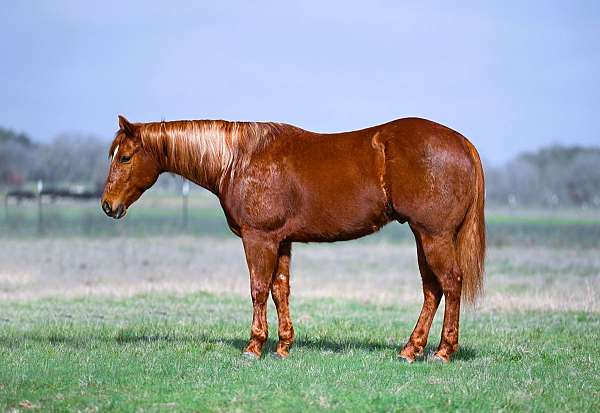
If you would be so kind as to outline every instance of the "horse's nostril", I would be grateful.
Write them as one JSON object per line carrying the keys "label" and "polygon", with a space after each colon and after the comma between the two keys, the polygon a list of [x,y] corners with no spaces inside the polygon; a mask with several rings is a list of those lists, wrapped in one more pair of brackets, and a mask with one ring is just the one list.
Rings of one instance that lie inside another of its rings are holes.
{"label": "horse's nostril", "polygon": [[112,211],[110,205],[107,201],[104,201],[102,207],[103,211],[109,216]]}
{"label": "horse's nostril", "polygon": [[123,204],[122,204],[118,206],[115,212],[116,212],[115,216],[117,219],[121,218],[124,214],[125,212],[125,208]]}

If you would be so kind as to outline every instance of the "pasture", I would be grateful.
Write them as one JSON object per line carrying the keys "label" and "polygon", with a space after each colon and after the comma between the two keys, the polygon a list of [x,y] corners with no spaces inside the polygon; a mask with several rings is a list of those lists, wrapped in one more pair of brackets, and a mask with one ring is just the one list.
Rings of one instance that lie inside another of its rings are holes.
{"label": "pasture", "polygon": [[[600,359],[598,346],[600,323],[600,216],[597,211],[488,210],[489,245],[485,297],[476,308],[464,308],[461,320],[461,348],[451,365],[439,365],[426,358],[409,366],[395,359],[415,323],[421,303],[421,290],[413,243],[406,226],[390,225],[379,234],[359,241],[331,244],[293,245],[291,310],[298,338],[287,361],[271,358],[277,335],[274,307],[269,307],[270,336],[266,353],[254,362],[240,356],[249,334],[251,311],[247,273],[240,241],[227,233],[224,221],[213,200],[201,194],[191,198],[189,226],[182,229],[178,199],[148,193],[121,223],[104,218],[96,204],[44,206],[45,226],[38,236],[36,204],[11,205],[0,225],[0,409],[7,411],[310,411],[322,410],[341,411],[594,411],[600,409]],[[441,314],[437,314],[426,354],[434,350],[439,339]]]}

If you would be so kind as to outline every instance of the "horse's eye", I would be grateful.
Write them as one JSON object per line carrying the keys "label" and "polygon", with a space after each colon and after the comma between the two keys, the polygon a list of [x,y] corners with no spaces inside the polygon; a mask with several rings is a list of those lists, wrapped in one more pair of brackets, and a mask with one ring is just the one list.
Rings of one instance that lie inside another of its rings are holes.
{"label": "horse's eye", "polygon": [[121,164],[122,163],[127,163],[131,160],[131,156],[123,155],[122,155],[119,160]]}

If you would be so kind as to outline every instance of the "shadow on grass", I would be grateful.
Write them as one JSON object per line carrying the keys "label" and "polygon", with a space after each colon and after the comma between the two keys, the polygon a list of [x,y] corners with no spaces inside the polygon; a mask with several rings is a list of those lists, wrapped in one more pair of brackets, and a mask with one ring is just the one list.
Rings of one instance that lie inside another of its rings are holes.
{"label": "shadow on grass", "polygon": [[[48,334],[27,334],[4,336],[0,336],[0,346],[10,348],[17,347],[27,341],[31,341],[53,345],[63,345],[84,350],[100,343],[127,344],[174,343],[225,345],[242,351],[248,342],[246,338],[217,337],[202,334],[198,335],[164,334],[146,334],[123,330],[119,330],[111,334],[106,335],[72,336],[65,334],[54,333]],[[350,337],[338,340],[332,340],[324,338],[314,339],[307,337],[301,337],[296,340],[293,347],[297,349],[307,349],[325,352],[344,353],[355,350],[371,352],[382,351],[400,351],[401,345],[372,340],[357,339]],[[477,358],[477,352],[471,346],[461,347],[458,352],[453,356],[453,360],[469,360]],[[277,340],[270,338],[265,344],[264,353],[274,352],[277,346]],[[425,350],[425,355],[429,356],[435,352],[435,346],[428,345]]]}
{"label": "shadow on grass", "polygon": [[[467,346],[460,346],[458,351],[452,356],[452,361],[460,360],[465,361],[472,360],[477,358],[477,351],[473,347]],[[428,357],[434,354],[437,348],[432,345],[427,345],[423,353]]]}

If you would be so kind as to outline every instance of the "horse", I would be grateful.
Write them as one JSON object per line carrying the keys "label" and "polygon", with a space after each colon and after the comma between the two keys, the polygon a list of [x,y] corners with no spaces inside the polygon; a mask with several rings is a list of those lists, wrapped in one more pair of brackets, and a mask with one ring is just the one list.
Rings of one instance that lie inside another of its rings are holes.
{"label": "horse", "polygon": [[461,298],[472,304],[482,291],[485,253],[484,176],[480,158],[473,144],[459,133],[443,125],[422,118],[404,118],[361,130],[326,134],[311,132],[288,124],[269,122],[235,122],[220,120],[190,120],[132,123],[119,115],[119,128],[109,150],[110,166],[100,206],[108,216],[118,219],[124,217],[130,205],[155,183],[161,173],[168,172],[180,175],[215,194],[219,200],[231,231],[241,238],[249,271],[253,313],[250,338],[243,355],[259,359],[268,336],[267,301],[270,293],[277,309],[279,341],[274,356],[287,358],[294,339],[294,330],[289,309],[291,245],[295,242],[330,242],[355,239],[375,232],[392,221],[408,224],[414,235],[424,298],[422,309],[411,335],[397,356],[408,364],[423,356],[433,318],[444,295],[445,303],[442,334],[432,360],[448,363],[458,347]]}

